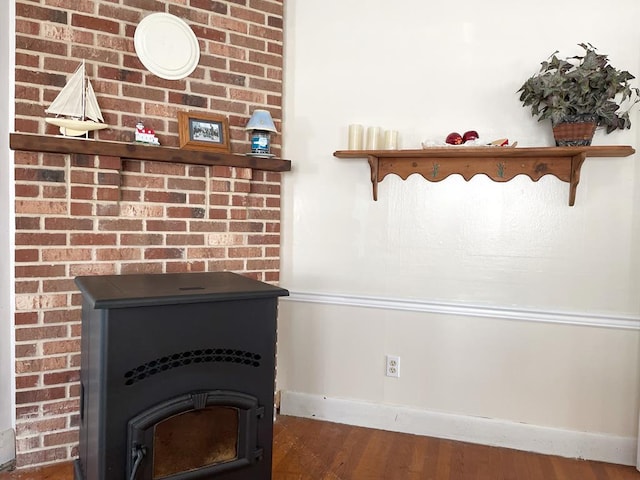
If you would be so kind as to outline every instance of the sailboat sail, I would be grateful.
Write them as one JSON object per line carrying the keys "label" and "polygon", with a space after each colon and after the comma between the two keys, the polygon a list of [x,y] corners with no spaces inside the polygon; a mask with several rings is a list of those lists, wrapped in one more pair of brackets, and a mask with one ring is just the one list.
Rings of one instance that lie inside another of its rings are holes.
{"label": "sailboat sail", "polygon": [[83,63],[72,76],[66,86],[60,92],[45,112],[52,114],[69,116],[72,117],[82,118],[83,114],[83,101],[84,79],[85,75]]}
{"label": "sailboat sail", "polygon": [[99,107],[97,101],[92,85],[90,81],[87,82],[86,93],[85,116],[90,119],[96,122],[104,122],[104,120]]}
{"label": "sailboat sail", "polygon": [[46,122],[60,127],[61,134],[69,136],[76,136],[85,135],[90,131],[107,128],[100,110],[95,93],[90,81],[86,80],[85,67],[85,62],[83,62],[45,112],[59,117],[45,119]]}

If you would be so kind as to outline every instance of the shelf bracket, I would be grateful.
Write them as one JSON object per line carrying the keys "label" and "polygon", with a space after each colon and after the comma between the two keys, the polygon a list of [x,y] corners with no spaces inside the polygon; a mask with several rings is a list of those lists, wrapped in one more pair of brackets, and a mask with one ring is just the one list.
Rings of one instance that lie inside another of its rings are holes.
{"label": "shelf bracket", "polygon": [[569,202],[569,206],[574,206],[576,197],[577,187],[579,183],[580,179],[580,174],[581,168],[583,163],[587,157],[586,151],[576,155],[571,158],[571,166],[570,185]]}
{"label": "shelf bracket", "polygon": [[379,160],[379,156],[369,155],[367,158],[370,166],[372,187],[373,193],[373,200],[376,201],[378,200],[378,182]]}

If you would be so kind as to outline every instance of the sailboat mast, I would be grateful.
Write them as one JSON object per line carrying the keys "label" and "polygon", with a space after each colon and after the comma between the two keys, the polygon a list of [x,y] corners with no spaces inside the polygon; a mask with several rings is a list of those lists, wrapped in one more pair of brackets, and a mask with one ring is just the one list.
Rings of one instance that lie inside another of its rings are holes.
{"label": "sailboat mast", "polygon": [[[81,119],[82,121],[86,120],[86,97],[87,85],[86,66],[86,62],[84,58],[82,66],[83,68],[82,92],[82,115]],[[85,138],[89,138],[89,133],[87,130],[84,134]]]}
{"label": "sailboat mast", "polygon": [[86,62],[84,58],[83,60],[83,66],[82,64],[83,70],[82,92],[82,116],[81,120],[85,120],[86,116],[86,93],[87,85],[86,66]]}

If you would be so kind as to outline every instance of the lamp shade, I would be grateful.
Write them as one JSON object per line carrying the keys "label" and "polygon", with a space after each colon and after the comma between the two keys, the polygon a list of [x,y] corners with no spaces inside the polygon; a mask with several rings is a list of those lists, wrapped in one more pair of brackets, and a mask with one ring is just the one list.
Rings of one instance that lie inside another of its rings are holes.
{"label": "lamp shade", "polygon": [[255,130],[266,131],[276,133],[277,131],[274,123],[270,114],[268,110],[255,109],[249,121],[246,126],[246,130]]}

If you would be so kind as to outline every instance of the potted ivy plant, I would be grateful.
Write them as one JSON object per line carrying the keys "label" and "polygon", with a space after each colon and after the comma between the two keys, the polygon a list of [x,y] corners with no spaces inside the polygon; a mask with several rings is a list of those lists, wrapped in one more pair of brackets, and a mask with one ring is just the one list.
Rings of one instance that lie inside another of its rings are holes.
{"label": "potted ivy plant", "polygon": [[608,134],[617,129],[628,129],[631,125],[629,114],[631,107],[640,101],[640,90],[629,83],[635,77],[627,71],[614,68],[610,63],[607,55],[599,54],[591,44],[580,43],[585,54],[560,59],[557,55],[558,51],[554,52],[547,61],[542,61],[540,71],[528,79],[518,91],[524,107],[531,106],[532,116],[539,116],[539,121],[550,119],[558,146],[590,145],[596,127],[604,127]]}

